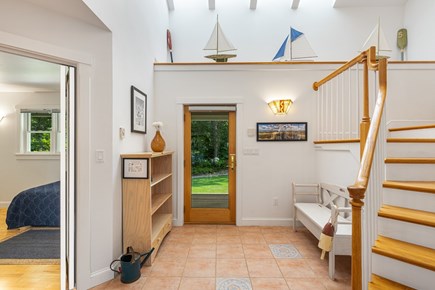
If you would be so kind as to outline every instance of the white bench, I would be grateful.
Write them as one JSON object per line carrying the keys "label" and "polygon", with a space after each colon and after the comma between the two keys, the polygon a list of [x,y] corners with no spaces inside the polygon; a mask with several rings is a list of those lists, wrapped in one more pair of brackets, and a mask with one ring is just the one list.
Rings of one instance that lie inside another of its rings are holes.
{"label": "white bench", "polygon": [[349,206],[349,194],[346,188],[328,184],[298,184],[292,183],[293,199],[293,228],[296,232],[296,222],[299,221],[319,240],[324,226],[331,219],[331,208],[335,208],[339,213],[335,230],[332,249],[329,253],[329,277],[334,280],[335,266],[335,255],[352,255],[351,240],[352,240],[351,209]]}

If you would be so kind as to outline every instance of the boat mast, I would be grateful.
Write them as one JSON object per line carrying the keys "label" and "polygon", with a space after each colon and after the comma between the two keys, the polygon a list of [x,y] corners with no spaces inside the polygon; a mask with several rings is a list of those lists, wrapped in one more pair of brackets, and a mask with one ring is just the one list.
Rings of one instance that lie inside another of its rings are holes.
{"label": "boat mast", "polygon": [[216,32],[217,30],[216,41],[216,54],[219,54],[219,28],[218,17],[218,13],[217,15],[217,28]]}

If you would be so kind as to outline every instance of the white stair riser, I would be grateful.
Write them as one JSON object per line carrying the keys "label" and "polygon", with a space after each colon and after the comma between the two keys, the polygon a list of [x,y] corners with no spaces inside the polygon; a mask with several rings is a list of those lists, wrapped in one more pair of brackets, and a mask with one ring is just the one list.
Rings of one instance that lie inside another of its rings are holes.
{"label": "white stair riser", "polygon": [[394,138],[435,138],[435,128],[429,128],[427,129],[409,130],[401,131],[397,131],[389,132],[389,137]]}
{"label": "white stair riser", "polygon": [[397,282],[410,287],[421,290],[433,290],[435,283],[435,276],[433,271],[402,262],[400,261],[376,254],[372,254],[372,267],[373,273],[386,278]]}
{"label": "white stair riser", "polygon": [[435,157],[435,143],[402,143],[388,142],[387,145],[387,157]]}
{"label": "white stair riser", "polygon": [[402,190],[390,188],[383,188],[383,203],[385,204],[413,209],[425,211],[433,212],[435,207],[435,194],[431,193],[419,192],[414,191]]}
{"label": "white stair riser", "polygon": [[386,180],[401,181],[435,181],[435,164],[400,164],[390,163],[386,165]]}
{"label": "white stair riser", "polygon": [[379,217],[378,220],[378,227],[380,235],[388,237],[410,243],[426,247],[435,248],[435,228],[407,222],[405,222],[389,218]]}

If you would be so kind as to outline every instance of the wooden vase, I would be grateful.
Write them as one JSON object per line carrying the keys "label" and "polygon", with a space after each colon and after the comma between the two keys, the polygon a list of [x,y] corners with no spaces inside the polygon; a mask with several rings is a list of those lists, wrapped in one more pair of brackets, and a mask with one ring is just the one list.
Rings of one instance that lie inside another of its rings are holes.
{"label": "wooden vase", "polygon": [[151,148],[153,152],[163,152],[165,148],[165,144],[166,145],[164,140],[160,133],[161,132],[157,130],[155,135],[151,143]]}

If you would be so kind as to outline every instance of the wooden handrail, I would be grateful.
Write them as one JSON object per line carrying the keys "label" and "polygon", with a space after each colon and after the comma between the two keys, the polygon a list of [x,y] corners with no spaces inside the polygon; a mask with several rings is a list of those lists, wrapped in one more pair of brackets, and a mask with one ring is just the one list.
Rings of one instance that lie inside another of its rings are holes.
{"label": "wooden handrail", "polygon": [[352,212],[352,268],[351,281],[353,290],[362,290],[362,244],[361,215],[361,210],[364,203],[365,193],[368,186],[369,178],[376,147],[376,143],[381,122],[384,107],[386,99],[387,87],[387,59],[380,59],[377,67],[379,74],[379,89],[375,107],[365,144],[360,167],[356,181],[354,184],[348,187],[349,194],[351,198]]}
{"label": "wooden handrail", "polygon": [[313,83],[313,88],[316,92],[317,91],[319,87],[334,78],[342,73],[356,64],[361,62],[365,60],[367,58],[368,50],[362,52],[357,56],[353,59],[349,61],[321,80]]}
{"label": "wooden handrail", "polygon": [[[364,64],[363,85],[363,106],[362,119],[360,125],[360,138],[361,160],[360,167],[357,178],[354,184],[348,187],[349,194],[351,198],[352,212],[352,269],[351,278],[352,290],[362,290],[362,242],[361,211],[364,204],[365,193],[367,189],[372,165],[376,147],[376,143],[382,118],[383,110],[386,101],[387,85],[387,59],[376,59],[376,47],[370,47],[370,48],[342,66],[318,82],[313,83],[313,89],[317,91],[319,87],[342,73],[356,64],[361,62]],[[368,77],[368,70],[374,70],[379,72],[379,87],[378,94],[373,115],[371,121],[369,114]]]}

